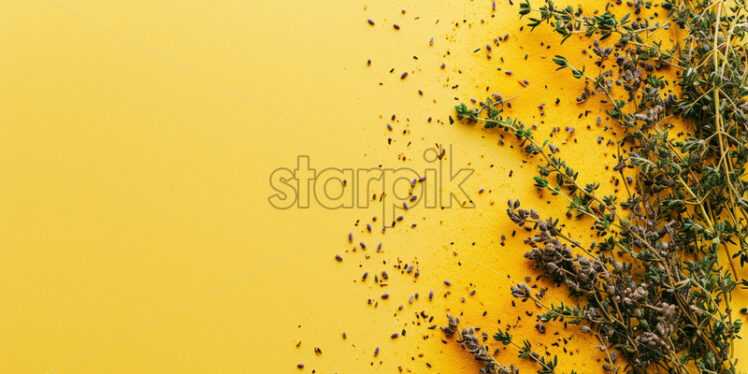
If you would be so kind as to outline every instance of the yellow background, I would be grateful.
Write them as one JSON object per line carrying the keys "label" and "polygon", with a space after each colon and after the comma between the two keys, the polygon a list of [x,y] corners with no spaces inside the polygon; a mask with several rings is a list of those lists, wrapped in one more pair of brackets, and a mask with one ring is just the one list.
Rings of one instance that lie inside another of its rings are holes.
{"label": "yellow background", "polygon": [[[500,318],[504,324],[523,318],[514,335],[552,344],[554,327],[544,336],[535,333],[531,307],[511,308],[507,288],[530,272],[523,258],[522,234],[500,246],[500,236],[514,229],[503,213],[506,199],[516,197],[546,213],[563,214],[564,203],[537,195],[531,187],[532,164],[523,164],[519,150],[497,144],[499,135],[447,122],[456,98],[483,97],[495,91],[514,98],[512,113],[537,124],[544,135],[554,126],[575,125],[580,147],[562,135],[563,154],[592,180],[614,164],[614,147],[592,146],[597,135],[614,136],[594,125],[601,108],[570,104],[581,83],[563,74],[554,75],[549,57],[559,52],[558,39],[546,30],[520,34],[515,8],[502,2],[493,13],[489,1],[171,1],[0,0],[0,373],[292,373],[300,362],[319,373],[414,372],[476,372],[478,367],[467,354],[427,325],[442,325],[447,310],[492,334]],[[427,167],[420,154],[436,143],[454,148],[450,158],[456,166],[477,169],[465,185],[477,208],[409,211],[402,225],[385,233],[367,233],[363,226],[382,209],[273,209],[266,199],[274,193],[267,182],[274,168],[295,166],[297,155],[309,155],[315,168]],[[574,357],[559,352],[562,370],[599,372],[590,341],[569,328],[560,334],[575,337],[567,347]],[[391,273],[387,289],[359,282],[363,271]],[[419,265],[418,281],[391,267],[398,260]],[[583,42],[571,40],[563,50],[572,62],[582,59]],[[511,36],[486,59],[485,45],[505,33]],[[369,250],[353,252],[347,233],[368,244]],[[496,357],[504,363],[518,363],[512,348]],[[435,320],[413,326],[421,311]],[[409,334],[392,341],[389,336],[405,327]],[[551,290],[548,299],[562,300],[564,291]],[[430,303],[425,297],[432,288],[438,296]],[[420,299],[408,305],[408,297],[418,291]],[[387,301],[378,300],[383,291],[392,294]],[[369,298],[380,301],[377,308],[366,304]],[[516,81],[524,79],[531,83],[525,90]],[[588,117],[576,119],[583,110],[593,111]],[[536,106],[547,104],[543,118]],[[568,101],[554,107],[556,96]],[[736,348],[745,358],[746,344]],[[495,68],[514,71],[510,77]],[[383,253],[372,250],[381,241]]]}

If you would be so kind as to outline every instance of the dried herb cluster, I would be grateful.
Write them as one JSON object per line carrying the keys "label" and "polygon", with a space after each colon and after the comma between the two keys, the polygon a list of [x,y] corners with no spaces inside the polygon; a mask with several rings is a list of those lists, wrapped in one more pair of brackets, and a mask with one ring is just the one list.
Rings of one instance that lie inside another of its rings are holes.
{"label": "dried herb cluster", "polygon": [[[584,245],[565,236],[557,218],[542,219],[537,212],[520,208],[518,201],[510,201],[507,213],[512,221],[534,232],[526,242],[532,249],[524,255],[543,275],[566,286],[578,305],[547,305],[524,284],[515,285],[511,291],[515,297],[532,300],[546,310],[538,318],[544,322],[559,320],[580,325],[581,331],[595,335],[607,357],[603,368],[609,372],[736,373],[733,343],[742,325],[731,302],[731,293],[739,287],[748,288],[748,280],[740,279],[738,268],[748,263],[748,209],[746,174],[748,123],[746,40],[748,10],[744,0],[718,1],[665,1],[658,5],[668,13],[655,23],[640,15],[654,5],[638,0],[629,4],[633,12],[617,18],[609,6],[590,14],[579,8],[559,8],[548,0],[538,9],[527,0],[520,5],[520,16],[528,16],[530,28],[549,25],[565,40],[577,33],[593,39],[596,74],[572,65],[566,57],[556,56],[552,61],[586,83],[577,103],[596,97],[609,106],[608,115],[624,129],[615,170],[626,183],[625,199],[613,195],[601,196],[599,183],[581,184],[576,171],[557,155],[558,148],[547,142],[537,143],[530,129],[519,120],[502,116],[503,99],[496,93],[473,109],[462,103],[456,107],[458,118],[490,128],[499,127],[516,135],[528,157],[542,159],[534,185],[568,201],[567,216],[590,220],[598,242]],[[461,333],[462,343],[484,363],[486,373],[514,372],[487,357],[470,329]],[[527,344],[518,345],[520,356],[538,361],[541,373],[553,373],[557,362],[540,361]],[[670,134],[678,117],[688,125],[688,135]],[[499,330],[495,339],[505,344],[514,344],[510,334]],[[680,36],[672,40],[656,37],[675,27]],[[677,86],[675,94],[667,89]]]}

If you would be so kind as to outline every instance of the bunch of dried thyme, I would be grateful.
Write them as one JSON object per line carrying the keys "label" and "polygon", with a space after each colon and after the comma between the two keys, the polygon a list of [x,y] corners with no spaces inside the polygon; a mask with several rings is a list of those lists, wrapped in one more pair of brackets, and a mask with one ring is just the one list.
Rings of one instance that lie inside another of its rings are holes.
{"label": "bunch of dried thyme", "polygon": [[[632,11],[621,18],[612,13],[612,3],[592,13],[547,1],[538,7],[527,0],[520,5],[520,17],[528,16],[530,28],[549,26],[565,39],[580,34],[593,40],[596,74],[571,64],[567,58],[557,55],[552,61],[586,83],[577,103],[597,97],[608,106],[608,114],[623,130],[615,171],[626,181],[625,199],[599,193],[600,183],[579,183],[579,173],[558,156],[556,146],[534,139],[531,129],[518,120],[503,117],[501,95],[493,95],[473,109],[462,103],[455,108],[460,119],[511,132],[519,139],[527,157],[541,160],[535,186],[567,201],[567,216],[589,220],[599,242],[586,244],[569,239],[556,218],[541,218],[539,212],[520,208],[519,201],[510,201],[507,212],[513,222],[534,232],[525,242],[532,249],[524,255],[542,274],[567,288],[577,305],[544,305],[525,283],[513,286],[512,296],[533,301],[546,310],[538,318],[544,322],[561,320],[579,325],[582,332],[595,335],[607,357],[602,369],[610,372],[707,373],[737,373],[733,343],[742,327],[731,294],[748,287],[739,270],[748,262],[748,209],[746,174],[748,130],[748,102],[746,42],[748,11],[744,0],[666,0],[656,5],[640,0],[624,4]],[[517,369],[499,364],[482,350],[470,329],[463,329],[459,340],[485,365],[482,373],[515,373]],[[531,351],[529,341],[518,345],[507,331],[498,330],[495,340],[519,347],[521,357],[537,360],[540,373],[555,373],[556,359],[547,361]],[[689,126],[687,134],[671,134],[674,120],[680,118]],[[656,37],[675,27],[680,36],[673,40]],[[651,19],[642,15],[654,8],[667,12]],[[456,321],[450,319],[446,332],[457,332]],[[667,87],[677,87],[677,93],[669,93]]]}

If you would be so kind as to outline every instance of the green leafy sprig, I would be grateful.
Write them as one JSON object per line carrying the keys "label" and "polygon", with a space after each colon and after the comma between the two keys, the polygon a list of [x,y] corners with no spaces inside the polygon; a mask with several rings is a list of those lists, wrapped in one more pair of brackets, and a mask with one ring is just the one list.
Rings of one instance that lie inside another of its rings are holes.
{"label": "green leafy sprig", "polygon": [[[598,94],[609,106],[608,115],[624,129],[615,168],[625,182],[626,198],[599,195],[600,182],[580,183],[579,173],[558,156],[558,147],[546,141],[537,142],[531,130],[519,120],[503,116],[504,100],[496,93],[472,108],[460,103],[456,108],[458,118],[469,123],[481,123],[485,129],[499,128],[516,136],[528,158],[541,160],[533,185],[567,201],[567,217],[588,220],[599,241],[586,245],[568,238],[557,218],[541,219],[537,212],[519,208],[519,201],[509,201],[507,213],[513,222],[534,232],[525,242],[532,248],[525,255],[543,275],[565,286],[578,305],[545,305],[520,284],[511,288],[513,296],[532,300],[546,311],[537,317],[544,322],[562,321],[580,324],[580,331],[595,335],[607,357],[603,369],[616,373],[618,353],[626,360],[627,372],[704,373],[735,373],[734,340],[739,337],[742,321],[733,317],[732,292],[748,286],[748,280],[740,278],[738,269],[748,263],[748,209],[746,173],[748,126],[748,102],[746,44],[748,11],[744,0],[716,1],[664,1],[660,6],[667,11],[664,22],[651,24],[640,12],[653,4],[639,0],[632,3],[633,12],[617,18],[607,6],[588,17],[581,8],[558,8],[551,0],[536,8],[527,0],[520,4],[520,17],[528,16],[531,29],[547,24],[562,37],[562,43],[575,33],[592,39],[598,73],[591,73],[584,67],[575,67],[564,56],[554,56],[553,63],[587,83],[577,102],[581,103]],[[552,373],[558,362],[535,357],[527,340],[517,347],[522,358],[537,358],[541,374]],[[690,135],[674,137],[672,119],[678,117],[687,122]],[[675,25],[686,34],[672,42],[656,36]],[[509,333],[499,331],[493,338],[504,344],[514,344]],[[615,35],[617,39],[607,47],[601,42]],[[679,89],[677,95],[669,92],[673,85]]]}

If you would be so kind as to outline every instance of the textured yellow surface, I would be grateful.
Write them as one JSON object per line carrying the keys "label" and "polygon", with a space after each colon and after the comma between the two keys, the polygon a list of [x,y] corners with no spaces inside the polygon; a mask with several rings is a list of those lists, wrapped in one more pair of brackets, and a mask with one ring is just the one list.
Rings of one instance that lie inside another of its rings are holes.
{"label": "textured yellow surface", "polygon": [[[524,164],[509,138],[499,147],[499,135],[447,122],[456,98],[483,97],[495,91],[514,98],[512,113],[537,124],[544,135],[554,126],[575,125],[579,144],[594,144],[596,136],[615,137],[594,122],[601,109],[592,104],[580,108],[570,102],[581,84],[564,74],[552,75],[558,39],[546,30],[520,34],[515,8],[502,1],[492,13],[490,1],[189,1],[0,0],[0,351],[0,373],[286,373],[315,370],[319,373],[415,372],[474,373],[478,366],[452,342],[443,345],[441,333],[426,327],[443,323],[447,310],[491,333],[498,324],[519,324],[514,335],[547,344],[572,336],[566,354],[556,347],[562,369],[584,373],[599,372],[591,341],[572,329],[538,335],[525,311],[537,311],[528,305],[512,308],[507,288],[530,272],[523,258],[522,234],[510,237],[513,228],[503,212],[506,199],[516,197],[546,213],[563,214],[563,204],[531,189],[532,164]],[[427,167],[421,154],[436,143],[453,148],[448,158],[457,166],[476,169],[464,187],[475,201],[476,209],[412,209],[393,231],[368,233],[364,227],[382,208],[329,210],[320,208],[277,210],[268,204],[270,172],[279,167],[295,168],[297,155],[309,155],[313,168]],[[562,154],[582,170],[583,180],[598,178],[614,161],[615,147],[576,145],[562,134]],[[570,40],[563,52],[572,61],[583,59],[580,41]],[[418,266],[419,279],[392,268],[398,260]],[[373,285],[371,277],[385,269],[390,275],[386,288]],[[485,45],[505,33],[509,37],[486,58]],[[353,251],[346,238],[349,231],[369,249]],[[518,361],[510,348],[497,356],[506,363]],[[562,300],[563,290],[550,290],[549,300]],[[585,241],[586,226],[571,234]],[[524,90],[517,82],[525,78],[531,84]],[[746,357],[745,343],[735,351]],[[546,103],[544,117],[536,106]],[[603,188],[613,189],[607,176]],[[407,334],[391,340],[405,327]]]}

